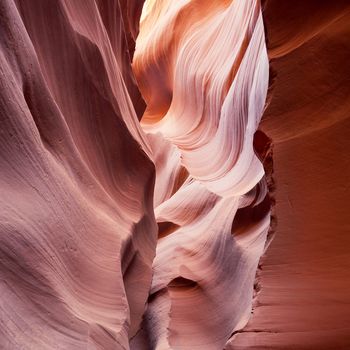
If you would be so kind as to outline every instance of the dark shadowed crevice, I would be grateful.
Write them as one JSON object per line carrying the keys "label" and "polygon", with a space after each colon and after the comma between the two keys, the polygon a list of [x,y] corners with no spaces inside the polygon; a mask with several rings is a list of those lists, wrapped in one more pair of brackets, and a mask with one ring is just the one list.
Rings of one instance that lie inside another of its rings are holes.
{"label": "dark shadowed crevice", "polygon": [[172,222],[165,221],[167,222],[159,222],[158,225],[158,239],[164,238],[165,237],[171,234],[177,230],[180,226]]}

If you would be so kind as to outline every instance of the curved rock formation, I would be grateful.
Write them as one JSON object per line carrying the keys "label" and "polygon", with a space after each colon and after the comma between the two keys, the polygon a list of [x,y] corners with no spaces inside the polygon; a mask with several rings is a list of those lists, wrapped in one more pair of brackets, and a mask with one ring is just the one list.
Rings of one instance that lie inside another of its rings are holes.
{"label": "curved rock formation", "polygon": [[274,141],[274,178],[276,182],[276,201],[275,212],[278,222],[276,235],[263,260],[259,277],[261,288],[253,315],[247,327],[233,338],[228,350],[259,349],[346,350],[350,348],[350,318],[349,301],[350,275],[350,246],[348,210],[350,167],[349,161],[350,141],[350,71],[348,63],[350,59],[350,5],[348,1],[290,1],[266,0],[264,4],[263,14],[266,31],[270,64],[275,76],[272,87],[269,105],[264,114],[261,127]]}
{"label": "curved rock formation", "polygon": [[157,229],[153,212],[154,166],[148,156],[150,150],[144,138],[134,108],[143,104],[133,78],[121,10],[116,1],[38,1],[34,2],[1,0],[1,67],[0,200],[0,244],[1,304],[0,349],[129,349],[129,339],[138,329],[147,299],[151,276],[151,266],[154,255]]}
{"label": "curved rock formation", "polygon": [[[302,1],[254,0],[145,0],[90,0],[0,0],[0,349],[42,349],[221,350],[266,349],[345,350],[350,348],[349,288],[348,179],[350,175],[349,150],[350,73],[349,68],[350,5],[347,0]],[[270,246],[275,229],[275,217],[279,218],[277,235]]]}
{"label": "curved rock formation", "polygon": [[263,251],[270,224],[270,206],[263,166],[252,144],[264,108],[268,84],[269,70],[260,5],[257,1],[195,1],[146,1],[133,63],[135,74],[147,107],[141,123],[148,137],[157,171],[155,190],[155,213],[159,229],[156,255],[153,265],[154,273],[149,301],[141,331],[132,341],[132,349],[222,349],[233,333],[245,325],[250,315],[257,264]]}

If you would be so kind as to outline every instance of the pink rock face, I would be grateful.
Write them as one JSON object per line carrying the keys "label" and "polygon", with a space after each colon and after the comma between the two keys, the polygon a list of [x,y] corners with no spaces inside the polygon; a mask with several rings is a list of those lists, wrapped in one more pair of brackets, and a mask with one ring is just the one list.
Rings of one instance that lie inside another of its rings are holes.
{"label": "pink rock face", "polygon": [[0,9],[0,349],[44,349],[219,350],[268,349],[345,350],[350,348],[349,270],[348,199],[349,160],[349,63],[350,8],[348,0],[310,1],[247,0],[132,0],[1,0]]}
{"label": "pink rock face", "polygon": [[133,67],[147,107],[141,123],[152,149],[152,158],[156,166],[156,178],[154,204],[155,214],[159,229],[156,255],[153,265],[154,272],[149,301],[141,330],[131,342],[132,349],[222,349],[233,333],[245,325],[251,312],[254,282],[259,259],[262,254],[270,224],[268,189],[263,166],[254,149],[253,140],[264,108],[268,85],[269,69],[261,10],[257,1],[204,1],[146,1],[135,51]]}
{"label": "pink rock face", "polygon": [[154,166],[149,158],[150,150],[143,136],[134,107],[142,104],[132,74],[121,10],[116,1],[34,1],[1,1],[1,65],[0,204],[1,317],[0,349],[128,349],[130,337],[137,332],[148,294],[152,271],[151,266],[155,251],[157,229],[153,212]]}

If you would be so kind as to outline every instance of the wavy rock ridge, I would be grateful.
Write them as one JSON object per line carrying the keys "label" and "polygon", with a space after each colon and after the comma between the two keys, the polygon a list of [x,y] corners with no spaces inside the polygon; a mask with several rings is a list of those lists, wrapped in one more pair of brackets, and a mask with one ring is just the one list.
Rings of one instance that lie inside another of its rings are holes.
{"label": "wavy rock ridge", "polygon": [[[0,240],[1,306],[0,349],[129,349],[129,339],[138,329],[146,302],[152,273],[151,266],[154,255],[157,229],[154,218],[152,202],[155,170],[149,157],[150,151],[140,127],[134,105],[142,109],[143,104],[133,78],[128,51],[128,42],[123,23],[127,22],[117,1],[35,1],[35,9],[30,1],[1,1],[1,68],[0,199]],[[131,29],[127,34],[132,38]]]}
{"label": "wavy rock ridge", "polygon": [[132,341],[132,349],[222,349],[233,333],[244,326],[250,316],[255,275],[259,259],[262,254],[270,224],[270,203],[267,184],[262,163],[253,147],[254,136],[261,118],[268,88],[269,70],[261,11],[258,1],[231,1],[179,1],[146,1],[133,63],[134,72],[147,105],[141,124],[148,137],[156,167],[155,214],[159,229],[156,255],[153,265],[154,272],[150,298],[141,331]]}

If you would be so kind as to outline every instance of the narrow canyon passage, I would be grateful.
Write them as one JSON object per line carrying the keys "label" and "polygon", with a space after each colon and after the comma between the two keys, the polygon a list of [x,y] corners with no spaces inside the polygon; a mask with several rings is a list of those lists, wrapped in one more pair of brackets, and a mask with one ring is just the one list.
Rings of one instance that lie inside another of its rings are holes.
{"label": "narrow canyon passage", "polygon": [[292,2],[271,0],[0,0],[0,350],[193,350],[348,350],[350,346],[350,251],[348,209],[350,166],[350,69],[350,5],[348,0],[296,0]]}

